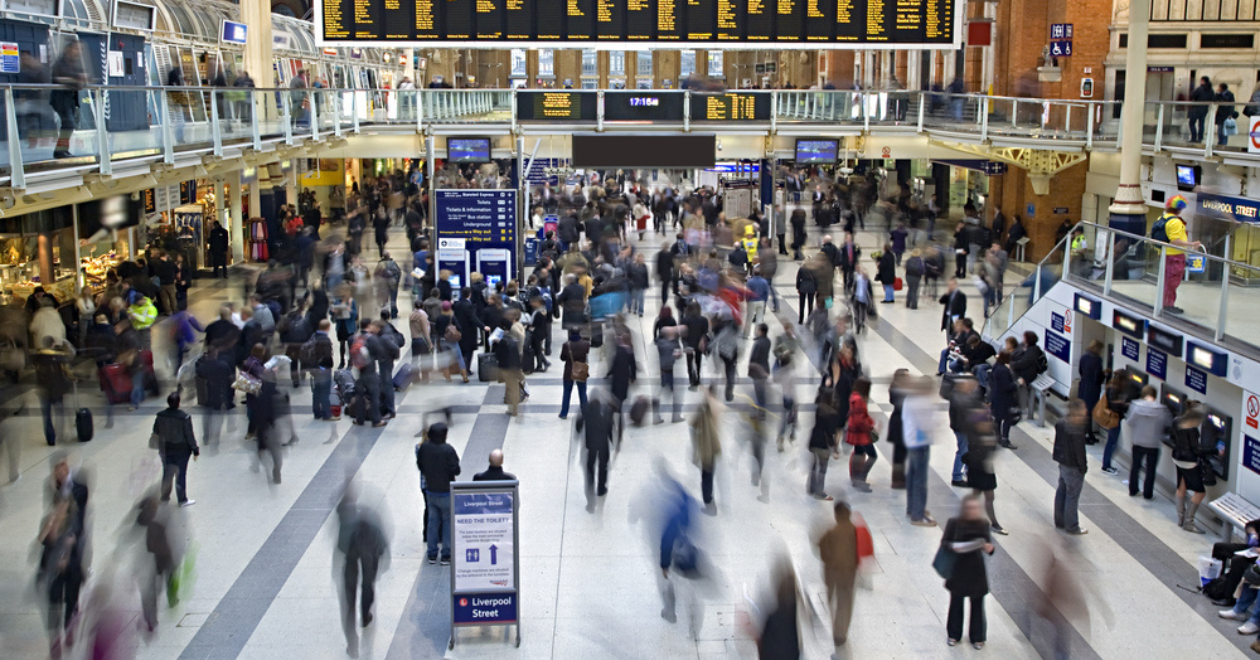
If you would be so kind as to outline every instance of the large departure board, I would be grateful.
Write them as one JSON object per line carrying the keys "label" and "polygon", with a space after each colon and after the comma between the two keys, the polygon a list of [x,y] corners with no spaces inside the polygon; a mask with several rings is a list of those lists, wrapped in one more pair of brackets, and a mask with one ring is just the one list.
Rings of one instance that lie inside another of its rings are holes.
{"label": "large departure board", "polygon": [[769,121],[771,116],[771,96],[767,93],[741,92],[708,93],[692,93],[690,100],[690,120],[695,121],[712,121],[717,122],[740,121]]}
{"label": "large departure board", "polygon": [[494,47],[505,42],[545,46],[564,41],[580,42],[584,48],[616,48],[632,45],[664,44],[673,47],[721,44],[722,48],[816,48],[824,44],[832,48],[949,48],[958,46],[956,0],[319,0],[317,36],[323,45],[401,44],[425,47]]}

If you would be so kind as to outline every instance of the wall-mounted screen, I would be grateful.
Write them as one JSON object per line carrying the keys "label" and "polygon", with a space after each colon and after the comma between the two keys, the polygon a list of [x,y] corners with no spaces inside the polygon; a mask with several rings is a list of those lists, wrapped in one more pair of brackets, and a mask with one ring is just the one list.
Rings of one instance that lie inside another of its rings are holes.
{"label": "wall-mounted screen", "polygon": [[814,139],[798,138],[796,142],[795,159],[797,166],[813,164],[834,164],[838,161],[839,147],[839,139]]}
{"label": "wall-mounted screen", "polygon": [[477,137],[449,137],[447,141],[447,161],[455,163],[482,163],[489,162],[491,158],[491,138]]}

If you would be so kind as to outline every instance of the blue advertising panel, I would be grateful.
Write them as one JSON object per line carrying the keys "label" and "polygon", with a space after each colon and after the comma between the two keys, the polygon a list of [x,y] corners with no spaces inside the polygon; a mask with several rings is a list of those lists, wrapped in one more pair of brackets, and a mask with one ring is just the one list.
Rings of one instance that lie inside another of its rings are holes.
{"label": "blue advertising panel", "polygon": [[1135,362],[1139,360],[1140,352],[1140,344],[1136,341],[1127,337],[1122,337],[1122,347],[1121,345],[1122,354],[1125,358]]}
{"label": "blue advertising panel", "polygon": [[1249,435],[1244,434],[1244,439],[1242,465],[1256,473],[1260,474],[1260,441]]}
{"label": "blue advertising panel", "polygon": [[1148,346],[1147,351],[1146,370],[1149,375],[1163,380],[1167,380],[1167,353],[1153,346]]}
{"label": "blue advertising panel", "polygon": [[490,284],[515,278],[516,268],[517,214],[517,192],[513,190],[490,189],[486,190],[436,190],[438,255],[437,260],[439,269],[451,271],[453,288],[467,285],[471,272],[480,272]]}
{"label": "blue advertising panel", "polygon": [[1046,328],[1044,341],[1045,347],[1045,351],[1060,360],[1064,362],[1070,363],[1071,341],[1065,337]]}
{"label": "blue advertising panel", "polygon": [[1208,373],[1187,365],[1185,377],[1185,385],[1190,389],[1203,394],[1207,394],[1207,389]]}

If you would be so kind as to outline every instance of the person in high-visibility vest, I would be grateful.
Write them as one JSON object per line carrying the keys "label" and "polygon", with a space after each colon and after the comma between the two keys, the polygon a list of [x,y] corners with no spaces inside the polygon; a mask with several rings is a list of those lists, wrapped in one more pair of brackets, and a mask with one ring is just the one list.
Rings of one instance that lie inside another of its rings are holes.
{"label": "person in high-visibility vest", "polygon": [[749,271],[750,272],[756,262],[756,257],[759,243],[755,233],[755,228],[751,223],[744,228],[744,237],[740,240],[747,255],[747,260]]}
{"label": "person in high-visibility vest", "polygon": [[1177,290],[1185,274],[1185,249],[1202,250],[1202,242],[1190,240],[1185,222],[1179,216],[1189,203],[1182,195],[1175,195],[1166,202],[1166,210],[1152,226],[1151,239],[1172,245],[1164,248],[1165,255],[1165,267],[1162,302],[1164,310],[1176,314],[1184,313],[1182,309],[1175,306]]}

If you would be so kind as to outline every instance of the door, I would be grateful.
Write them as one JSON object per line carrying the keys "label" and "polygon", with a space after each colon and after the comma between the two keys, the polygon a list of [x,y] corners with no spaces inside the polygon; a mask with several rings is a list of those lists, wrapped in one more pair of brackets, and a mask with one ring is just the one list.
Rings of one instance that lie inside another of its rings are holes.
{"label": "door", "polygon": [[[107,84],[111,86],[128,86],[141,87],[146,84],[146,73],[144,53],[145,41],[143,37],[132,35],[114,33],[109,36],[109,46],[115,62],[121,58],[122,70],[107,71]],[[148,130],[147,110],[147,95],[144,91],[130,90],[111,90],[107,93],[107,128],[110,132],[125,131]]]}

